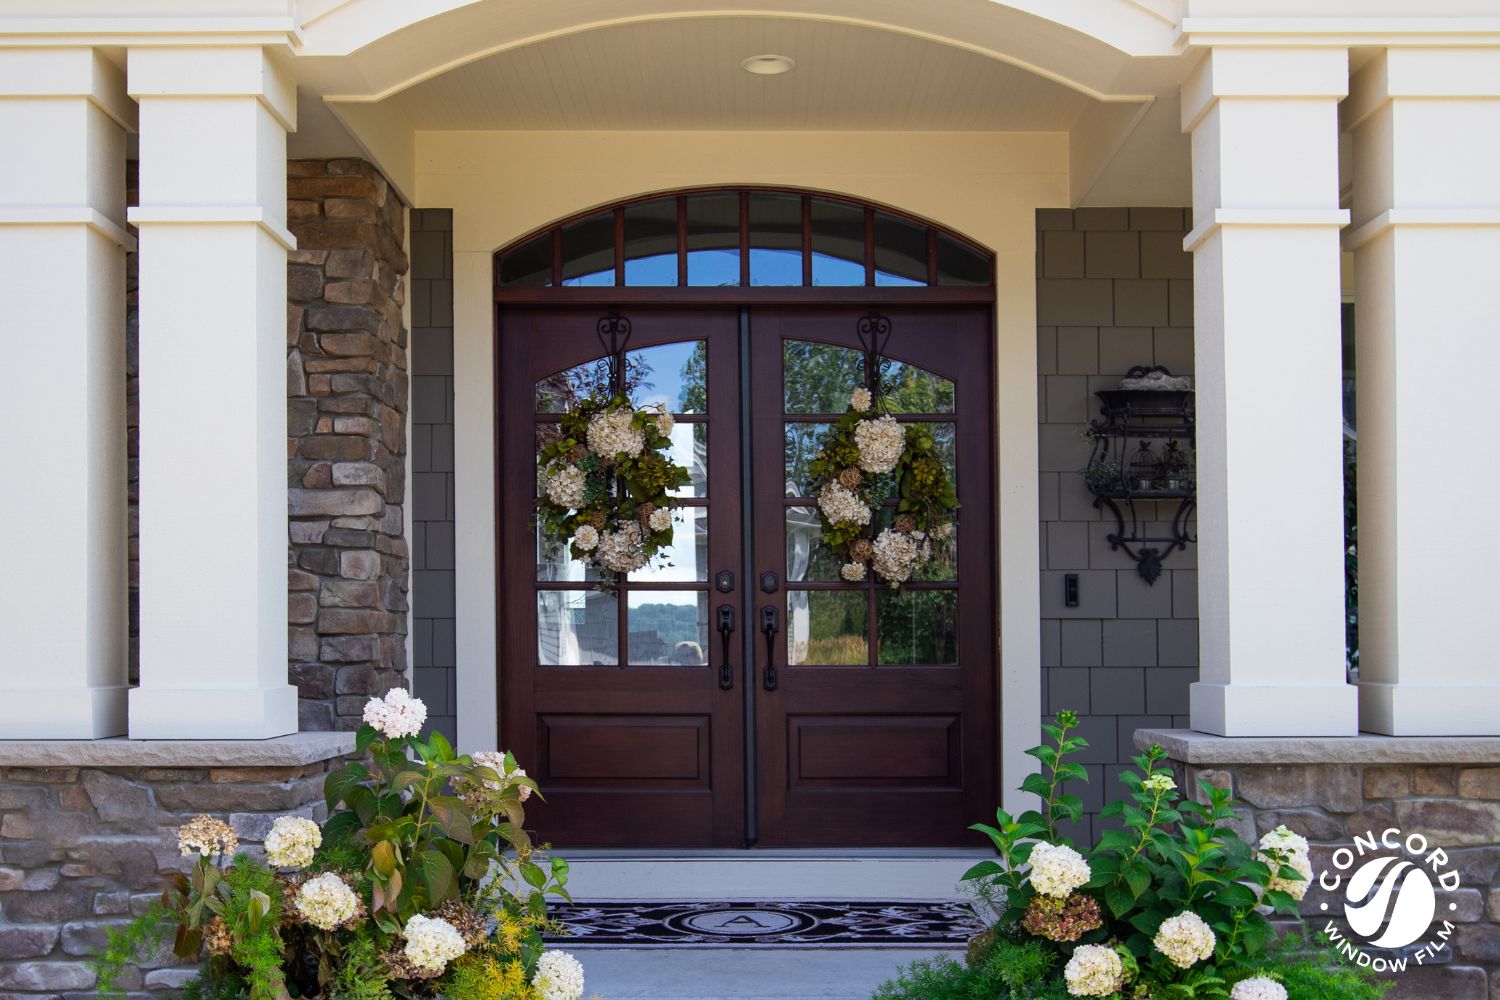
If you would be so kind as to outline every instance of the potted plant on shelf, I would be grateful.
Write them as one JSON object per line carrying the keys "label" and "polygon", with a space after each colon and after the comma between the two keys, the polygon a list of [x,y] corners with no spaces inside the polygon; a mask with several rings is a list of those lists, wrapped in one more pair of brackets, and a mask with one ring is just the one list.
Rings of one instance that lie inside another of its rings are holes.
{"label": "potted plant on shelf", "polygon": [[100,994],[119,997],[123,967],[171,939],[171,950],[183,961],[203,961],[202,972],[183,990],[186,1000],[423,1000],[581,1000],[583,967],[567,953],[544,948],[548,894],[566,898],[567,864],[559,857],[542,864],[524,827],[524,803],[538,788],[507,752],[458,755],[439,732],[421,740],[426,707],[401,688],[368,702],[355,744],[361,757],[327,776],[324,793],[331,815],[323,825],[301,816],[279,816],[265,838],[265,861],[239,851],[235,830],[216,818],[201,815],[178,830],[178,847],[193,867],[174,876],[156,904],[111,939],[96,964]]}
{"label": "potted plant on shelf", "polygon": [[1121,468],[1115,461],[1103,460],[1090,464],[1083,472],[1086,487],[1097,496],[1109,496],[1118,494],[1124,490],[1124,480]]}

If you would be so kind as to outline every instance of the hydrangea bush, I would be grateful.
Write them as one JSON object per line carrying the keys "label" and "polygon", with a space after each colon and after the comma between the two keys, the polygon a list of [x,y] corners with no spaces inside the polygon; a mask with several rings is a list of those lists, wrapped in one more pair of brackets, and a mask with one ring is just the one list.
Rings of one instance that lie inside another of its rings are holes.
{"label": "hydrangea bush", "polygon": [[947,997],[984,997],[996,1000],[1060,1000],[1067,997],[1099,997],[1117,1000],[1376,1000],[1385,990],[1366,973],[1328,958],[1328,952],[1297,933],[1278,938],[1269,919],[1274,914],[1295,915],[1312,873],[1307,840],[1283,826],[1250,845],[1234,833],[1230,794],[1202,781],[1199,802],[1181,798],[1160,746],[1134,758],[1137,770],[1122,775],[1126,796],[1107,805],[1100,815],[1118,823],[1081,851],[1061,832],[1060,823],[1082,819],[1082,800],[1064,792],[1067,781],[1087,781],[1087,771],[1067,758],[1088,746],[1071,732],[1078,723],[1075,713],[1060,712],[1056,724],[1044,726],[1050,742],[1027,752],[1041,761],[1041,771],[1028,776],[1021,790],[1037,795],[1041,807],[1016,817],[997,810],[996,824],[971,827],[988,836],[1000,857],[971,867],[964,879],[997,915],[993,927],[972,943],[967,967],[952,962],[918,963],[875,995],[880,1000],[942,1000]]}
{"label": "hydrangea bush", "polygon": [[367,704],[355,745],[362,757],[328,776],[324,790],[331,816],[322,826],[302,816],[279,816],[265,838],[265,862],[238,851],[236,834],[225,822],[201,815],[179,830],[179,848],[195,865],[172,880],[157,906],[112,939],[98,962],[101,992],[114,995],[122,967],[169,936],[177,957],[204,961],[202,976],[185,991],[185,1000],[427,1000],[580,1000],[584,991],[583,967],[569,955],[544,949],[548,895],[566,897],[567,864],[559,857],[542,864],[524,827],[523,804],[537,788],[509,753],[494,751],[458,756],[441,734],[419,738],[427,709],[399,688]]}

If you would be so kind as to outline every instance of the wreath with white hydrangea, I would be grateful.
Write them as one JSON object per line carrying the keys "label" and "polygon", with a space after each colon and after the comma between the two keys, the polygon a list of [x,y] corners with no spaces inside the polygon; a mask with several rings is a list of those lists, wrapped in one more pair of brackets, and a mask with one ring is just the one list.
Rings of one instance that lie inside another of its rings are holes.
{"label": "wreath with white hydrangea", "polygon": [[572,557],[599,568],[608,580],[647,567],[670,542],[678,503],[669,493],[689,482],[689,470],[671,460],[671,435],[675,420],[664,408],[638,410],[623,396],[590,396],[561,418],[558,437],[540,450],[537,464],[543,492],[539,501],[540,529],[545,536],[567,546]]}
{"label": "wreath with white hydrangea", "polygon": [[[920,423],[901,424],[879,404],[868,388],[853,390],[848,410],[825,435],[810,468],[822,529],[822,541],[843,560],[841,575],[849,582],[863,582],[870,571],[895,588],[907,581],[914,572],[952,544],[953,513],[958,509],[956,493],[930,431]],[[892,498],[898,498],[891,524],[880,529],[876,514]]]}

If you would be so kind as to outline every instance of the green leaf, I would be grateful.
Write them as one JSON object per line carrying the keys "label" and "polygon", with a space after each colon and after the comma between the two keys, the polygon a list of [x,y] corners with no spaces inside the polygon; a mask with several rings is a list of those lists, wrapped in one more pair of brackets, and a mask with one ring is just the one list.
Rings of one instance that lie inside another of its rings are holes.
{"label": "green leaf", "polygon": [[974,865],[962,875],[960,881],[970,881],[1004,875],[1005,869],[993,860],[985,860]]}
{"label": "green leaf", "polygon": [[427,805],[438,821],[444,832],[454,839],[472,846],[474,840],[472,832],[473,818],[461,801],[455,798],[445,796],[431,799]]}
{"label": "green leaf", "polygon": [[542,889],[547,884],[547,875],[541,868],[532,862],[520,862],[519,868],[523,879],[529,884],[538,889]]}
{"label": "green leaf", "polygon": [[357,730],[355,747],[357,753],[363,753],[375,742],[381,737],[374,728],[368,725],[363,725]]}
{"label": "green leaf", "polygon": [[441,761],[452,761],[456,756],[451,745],[441,732],[433,730],[429,739],[429,743],[432,748],[437,759]]}
{"label": "green leaf", "polygon": [[369,776],[368,770],[359,762],[351,761],[340,770],[328,776],[325,782],[325,800],[330,811],[334,810],[352,788],[356,787]]}
{"label": "green leaf", "polygon": [[454,867],[448,858],[439,850],[430,849],[421,852],[417,858],[419,872],[427,889],[431,902],[441,902],[448,898],[454,886]]}
{"label": "green leaf", "polygon": [[1056,762],[1057,758],[1057,752],[1051,747],[1043,745],[1028,749],[1024,751],[1027,755],[1031,755],[1039,760],[1045,765],[1049,767],[1053,766]]}
{"label": "green leaf", "polygon": [[1133,897],[1138,900],[1149,887],[1151,882],[1151,873],[1147,866],[1137,861],[1124,867],[1122,873],[1126,883]]}
{"label": "green leaf", "polygon": [[1032,772],[1025,777],[1020,790],[1037,796],[1045,800],[1051,794],[1051,787],[1048,781],[1041,774]]}
{"label": "green leaf", "polygon": [[372,865],[377,874],[388,879],[396,870],[396,853],[395,848],[391,841],[381,840],[374,843],[371,848],[371,859]]}
{"label": "green leaf", "polygon": [[414,770],[403,770],[396,775],[392,783],[396,792],[403,791],[426,780],[426,776],[422,772]]}
{"label": "green leaf", "polygon": [[1106,904],[1113,915],[1117,918],[1122,918],[1134,905],[1135,899],[1126,888],[1118,883],[1105,887],[1104,895]]}

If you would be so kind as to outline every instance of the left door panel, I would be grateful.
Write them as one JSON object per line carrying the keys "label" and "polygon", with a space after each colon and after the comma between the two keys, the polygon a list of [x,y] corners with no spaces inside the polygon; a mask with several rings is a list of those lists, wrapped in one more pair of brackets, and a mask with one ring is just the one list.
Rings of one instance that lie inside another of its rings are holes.
{"label": "left door panel", "polygon": [[501,741],[536,778],[547,800],[527,812],[541,838],[561,847],[739,846],[743,839],[743,686],[739,634],[728,644],[730,690],[719,684],[726,651],[715,628],[719,604],[738,604],[739,594],[719,592],[713,581],[723,570],[739,574],[741,562],[738,317],[735,310],[632,311],[625,351],[624,386],[637,406],[663,405],[676,416],[672,457],[690,470],[667,563],[631,574],[619,587],[602,590],[590,570],[536,532],[536,451],[555,432],[558,416],[606,383],[606,342],[598,335],[598,310],[503,310],[497,319],[497,362],[498,638]]}

